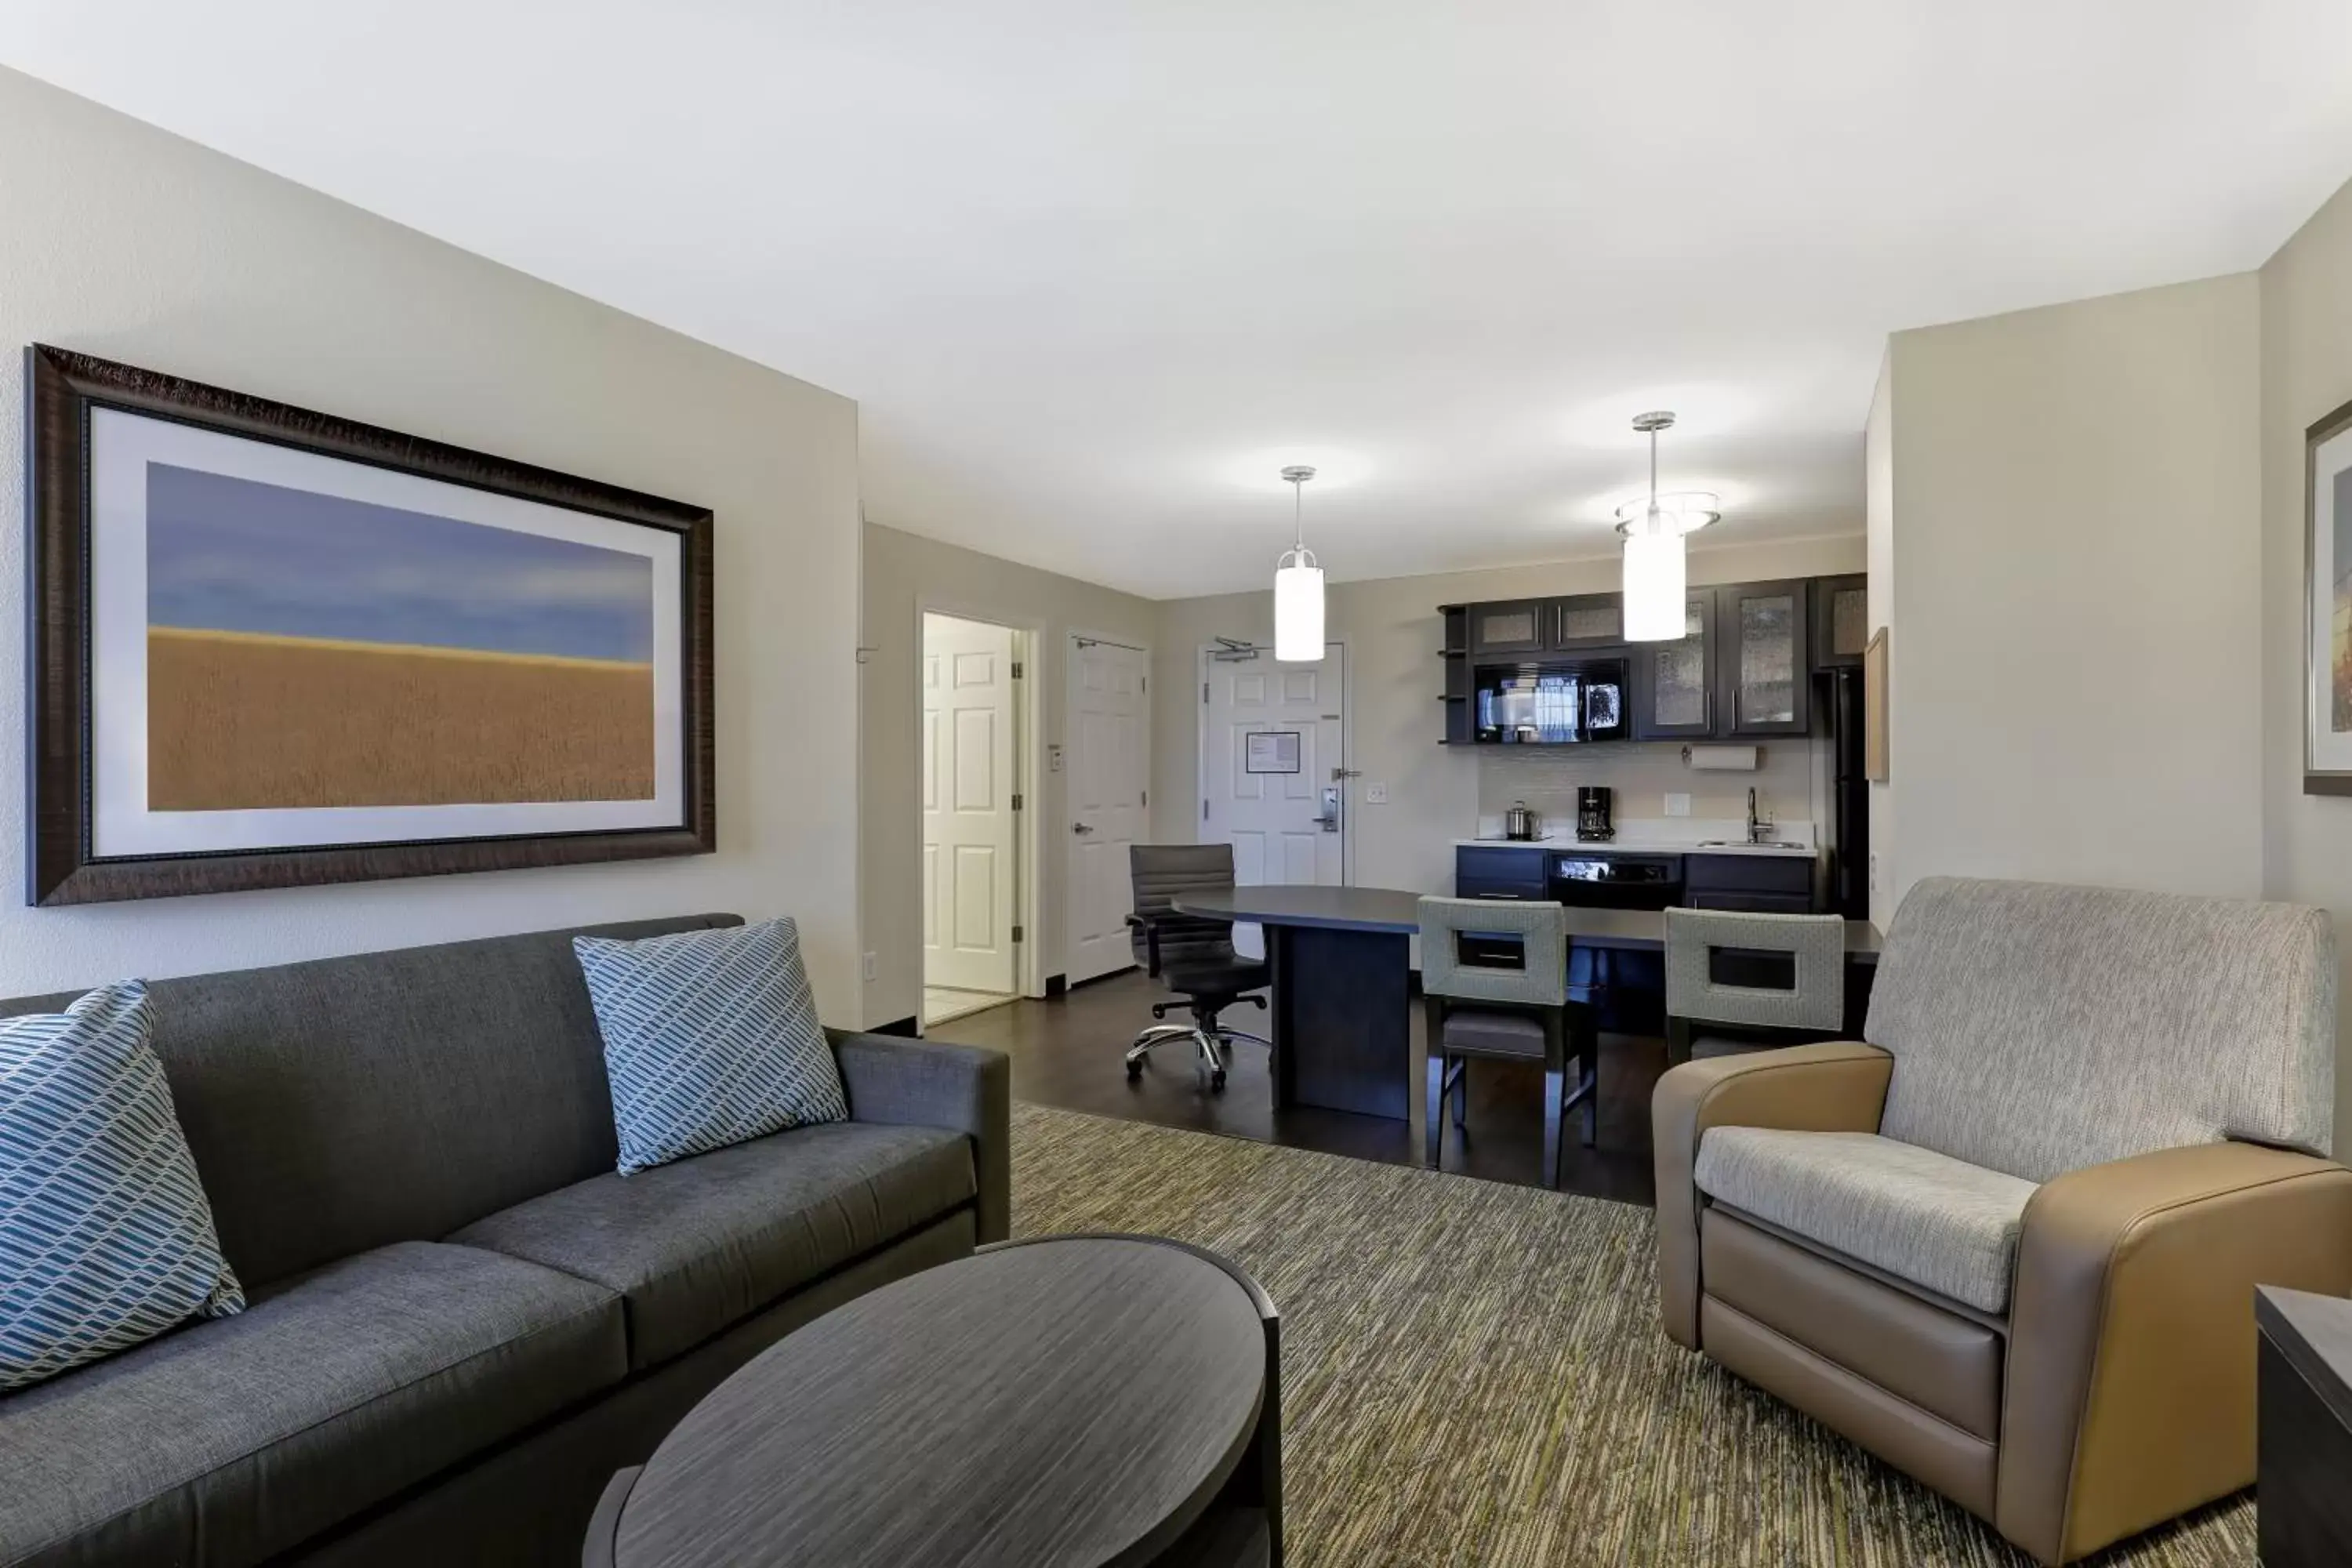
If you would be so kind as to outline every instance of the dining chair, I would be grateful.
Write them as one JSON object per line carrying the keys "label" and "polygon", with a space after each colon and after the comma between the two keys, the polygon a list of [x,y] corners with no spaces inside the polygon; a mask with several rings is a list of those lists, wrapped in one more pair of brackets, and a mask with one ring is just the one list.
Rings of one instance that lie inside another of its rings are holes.
{"label": "dining chair", "polygon": [[1667,1050],[1669,1065],[1836,1037],[1843,1028],[1845,1006],[1845,920],[1838,914],[1803,915],[1672,908],[1664,911]]}
{"label": "dining chair", "polygon": [[[1449,1094],[1457,1128],[1465,1121],[1465,1063],[1472,1058],[1539,1063],[1545,1071],[1545,1130],[1541,1183],[1548,1188],[1560,1185],[1561,1122],[1568,1110],[1583,1105],[1583,1142],[1591,1146],[1597,1137],[1597,1039],[1589,1005],[1569,1000],[1567,982],[1568,924],[1564,906],[1551,902],[1506,903],[1426,896],[1419,901],[1423,985],[1427,1024],[1427,1164],[1442,1169],[1443,1111]],[[1517,968],[1463,961],[1461,941],[1465,936],[1480,939],[1479,948],[1491,952],[1493,938],[1517,936],[1522,960]],[[1572,1057],[1576,1082],[1568,1082]]]}

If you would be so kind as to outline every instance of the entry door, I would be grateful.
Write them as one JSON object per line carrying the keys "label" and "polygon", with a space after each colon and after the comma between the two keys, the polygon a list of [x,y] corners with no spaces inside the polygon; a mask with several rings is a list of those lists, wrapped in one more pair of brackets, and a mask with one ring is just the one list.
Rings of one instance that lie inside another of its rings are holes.
{"label": "entry door", "polygon": [[1343,842],[1347,793],[1343,737],[1344,648],[1331,643],[1319,665],[1277,664],[1267,652],[1240,661],[1204,657],[1201,842],[1232,844],[1238,885],[1286,884],[1339,885],[1344,878]]}
{"label": "entry door", "polygon": [[931,985],[1008,994],[1015,990],[1015,683],[1013,668],[1013,633],[1007,628],[934,615],[924,616],[922,788],[925,982]]}
{"label": "entry door", "polygon": [[1074,636],[1070,639],[1066,669],[1066,766],[1069,816],[1067,980],[1074,984],[1133,965],[1126,918],[1132,909],[1128,851],[1146,834],[1149,766],[1148,651]]}

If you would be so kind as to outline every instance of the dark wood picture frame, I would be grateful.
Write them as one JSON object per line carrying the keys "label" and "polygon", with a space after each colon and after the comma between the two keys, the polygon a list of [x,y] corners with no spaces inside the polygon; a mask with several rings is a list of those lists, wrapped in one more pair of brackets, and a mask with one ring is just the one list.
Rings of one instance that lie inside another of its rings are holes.
{"label": "dark wood picture frame", "polygon": [[2318,457],[2321,447],[2352,428],[2352,403],[2345,404],[2305,428],[2305,500],[2302,522],[2305,536],[2303,683],[2301,697],[2305,767],[2302,792],[2306,795],[2352,795],[2352,769],[2323,767],[2315,754],[2315,716],[2320,692],[2333,693],[2333,671],[2322,659],[2315,668],[2315,650],[2319,645],[2319,627],[2315,623],[2315,582],[2317,541]]}
{"label": "dark wood picture frame", "polygon": [[[26,348],[27,903],[47,906],[706,853],[716,850],[713,514],[708,510],[43,344]],[[658,530],[679,537],[682,648],[683,822],[671,826],[99,858],[92,853],[90,414],[110,408]]]}

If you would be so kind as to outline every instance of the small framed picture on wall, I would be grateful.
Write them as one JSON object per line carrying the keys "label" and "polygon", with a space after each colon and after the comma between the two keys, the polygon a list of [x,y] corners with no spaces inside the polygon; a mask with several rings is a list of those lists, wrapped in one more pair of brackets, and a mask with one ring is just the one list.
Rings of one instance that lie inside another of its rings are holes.
{"label": "small framed picture on wall", "polygon": [[703,852],[714,848],[712,518],[709,510],[85,355],[36,345],[26,355],[32,423],[29,902],[59,904]]}
{"label": "small framed picture on wall", "polygon": [[2352,404],[2346,404],[2306,431],[2305,730],[2305,794],[2352,795]]}

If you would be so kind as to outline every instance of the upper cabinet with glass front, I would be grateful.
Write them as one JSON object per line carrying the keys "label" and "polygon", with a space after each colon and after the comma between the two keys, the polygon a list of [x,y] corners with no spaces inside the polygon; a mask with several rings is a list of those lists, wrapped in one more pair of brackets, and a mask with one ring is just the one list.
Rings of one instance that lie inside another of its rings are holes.
{"label": "upper cabinet with glass front", "polygon": [[1805,579],[1731,585],[1717,589],[1716,625],[1718,704],[1717,733],[1732,738],[1808,733],[1812,647],[1810,634],[1811,585]]}
{"label": "upper cabinet with glass front", "polygon": [[1866,574],[1854,574],[1814,579],[1812,619],[1813,667],[1818,669],[1861,667],[1869,638]]}
{"label": "upper cabinet with glass front", "polygon": [[1478,604],[1468,606],[1470,655],[1474,660],[1495,656],[1515,656],[1541,653],[1547,649],[1547,626],[1553,603],[1540,598]]}
{"label": "upper cabinet with glass front", "polygon": [[1715,614],[1715,589],[1695,589],[1686,604],[1685,636],[1677,641],[1633,643],[1632,676],[1634,738],[1642,740],[1705,739],[1714,734],[1715,716],[1711,656]]}

